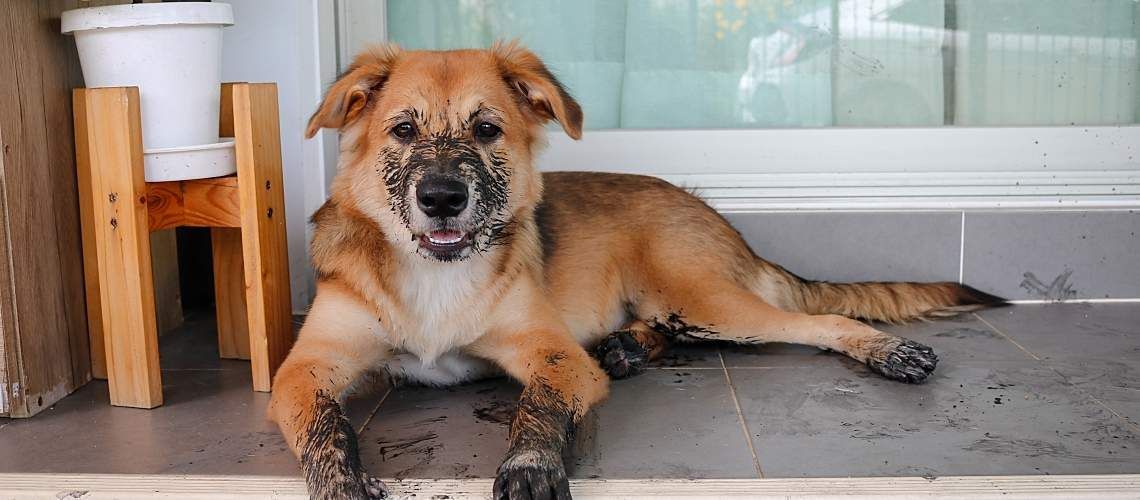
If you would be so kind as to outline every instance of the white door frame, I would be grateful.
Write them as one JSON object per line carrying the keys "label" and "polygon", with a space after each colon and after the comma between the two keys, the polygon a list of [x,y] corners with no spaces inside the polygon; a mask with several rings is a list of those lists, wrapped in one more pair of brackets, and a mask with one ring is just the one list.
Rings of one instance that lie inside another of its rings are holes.
{"label": "white door frame", "polygon": [[1111,126],[1103,127],[1030,127],[852,128],[711,130],[613,130],[586,132],[577,143],[560,133],[551,133],[549,147],[539,162],[547,170],[590,170],[651,174],[699,191],[702,196],[721,211],[744,212],[783,210],[891,210],[1132,208],[1140,204],[1140,126]]}

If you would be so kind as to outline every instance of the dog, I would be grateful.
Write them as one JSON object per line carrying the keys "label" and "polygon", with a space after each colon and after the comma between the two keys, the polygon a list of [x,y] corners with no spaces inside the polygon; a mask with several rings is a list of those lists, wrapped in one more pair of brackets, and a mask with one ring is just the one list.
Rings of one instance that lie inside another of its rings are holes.
{"label": "dog", "polygon": [[879,331],[861,320],[893,322],[945,316],[1005,303],[1002,299],[956,283],[830,283],[805,280],[757,256],[724,218],[694,195],[655,177],[575,172],[539,173],[535,166],[548,122],[556,122],[570,138],[582,137],[583,110],[535,54],[514,43],[498,43],[486,50],[405,51],[393,46],[376,47],[358,56],[348,71],[333,84],[307,125],[308,138],[322,128],[340,129],[340,166],[328,200],[313,216],[311,255],[317,278],[317,294],[294,346],[275,375],[269,413],[298,459],[313,499],[385,497],[385,486],[361,468],[355,434],[337,401],[363,375],[386,365],[401,376],[435,384],[459,383],[498,369],[525,385],[509,433],[509,449],[496,474],[493,495],[499,499],[569,499],[570,494],[562,457],[570,435],[585,413],[606,397],[610,379],[634,375],[672,342],[725,341],[746,344],[784,342],[814,346],[847,355],[889,379],[920,384],[934,371],[938,358],[929,347]]}

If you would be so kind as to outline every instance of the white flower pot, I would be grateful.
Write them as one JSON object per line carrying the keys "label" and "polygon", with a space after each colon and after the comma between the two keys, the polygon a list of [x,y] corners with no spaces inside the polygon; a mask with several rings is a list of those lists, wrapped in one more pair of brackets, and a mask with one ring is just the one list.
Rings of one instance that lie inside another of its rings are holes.
{"label": "white flower pot", "polygon": [[[210,177],[232,173],[232,140],[228,152],[218,136],[220,103],[222,28],[233,24],[232,7],[227,3],[182,2],[130,4],[70,10],[62,14],[62,32],[75,35],[85,83],[88,88],[130,86],[139,86],[144,150],[148,153],[145,160],[146,180],[152,182]],[[150,152],[160,149],[166,161],[152,162]],[[187,148],[188,158],[183,163],[177,160],[179,148]],[[217,151],[220,157],[201,159],[204,151]],[[219,166],[228,156],[231,167]]]}

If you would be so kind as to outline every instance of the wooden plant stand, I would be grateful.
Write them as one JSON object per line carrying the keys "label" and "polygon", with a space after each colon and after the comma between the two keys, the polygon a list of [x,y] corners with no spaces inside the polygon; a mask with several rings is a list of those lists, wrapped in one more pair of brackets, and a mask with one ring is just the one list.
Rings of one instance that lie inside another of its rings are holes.
{"label": "wooden plant stand", "polygon": [[273,374],[290,349],[293,341],[276,84],[227,83],[222,86],[220,137],[234,137],[237,174],[218,178],[149,183],[144,178],[139,92],[137,87],[76,89],[73,93],[84,268],[93,375],[108,380],[112,405],[154,409],[163,402],[153,286],[149,232],[180,226],[211,227],[219,349],[222,358],[251,359],[253,390],[269,392]]}

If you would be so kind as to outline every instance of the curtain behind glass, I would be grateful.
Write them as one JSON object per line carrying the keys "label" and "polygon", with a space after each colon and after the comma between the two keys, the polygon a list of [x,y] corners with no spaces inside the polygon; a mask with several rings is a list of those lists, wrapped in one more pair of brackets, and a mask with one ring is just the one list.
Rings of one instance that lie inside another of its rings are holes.
{"label": "curtain behind glass", "polygon": [[541,56],[584,107],[587,128],[720,128],[765,127],[1115,124],[1137,121],[1137,2],[1130,0],[592,0],[563,1],[503,0],[388,0],[389,38],[407,48],[440,49],[489,46],[494,40],[517,38]]}

